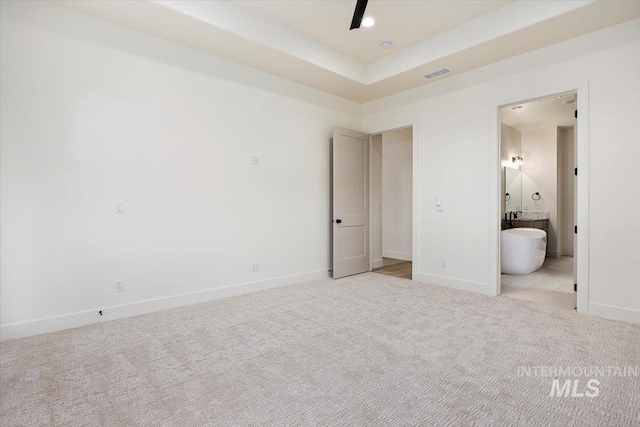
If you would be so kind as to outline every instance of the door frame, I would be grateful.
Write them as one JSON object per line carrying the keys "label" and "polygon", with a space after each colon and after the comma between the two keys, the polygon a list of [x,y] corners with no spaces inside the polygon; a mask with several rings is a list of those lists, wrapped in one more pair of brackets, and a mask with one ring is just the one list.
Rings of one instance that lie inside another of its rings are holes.
{"label": "door frame", "polygon": [[502,96],[491,102],[490,116],[491,120],[490,171],[489,199],[490,203],[489,222],[489,283],[490,293],[496,296],[500,294],[500,274],[501,270],[500,257],[501,205],[500,182],[501,167],[500,148],[500,109],[507,107],[572,92],[576,93],[578,116],[577,126],[574,130],[576,134],[575,156],[578,172],[574,196],[576,200],[576,222],[578,233],[574,236],[576,240],[574,258],[576,265],[577,299],[577,312],[585,314],[589,314],[589,270],[588,266],[589,254],[589,140],[589,79],[569,83],[555,82],[549,85],[534,85],[530,88],[523,88],[514,95]]}
{"label": "door frame", "polygon": [[[369,150],[371,153],[373,140],[372,139],[373,135],[381,134],[407,128],[412,128],[412,280],[418,275],[419,249],[418,241],[419,237],[419,223],[418,219],[419,209],[419,193],[418,189],[419,183],[419,167],[418,156],[419,152],[418,135],[418,117],[411,118],[413,119],[392,121],[381,123],[377,123],[370,128],[364,129],[363,132],[369,134]],[[370,223],[369,232],[369,253],[371,254],[372,229],[371,224],[371,220],[373,213],[373,207],[370,203],[369,210],[369,219]],[[369,180],[371,183],[372,175],[371,155],[369,158]],[[373,270],[373,257],[370,257],[370,269]],[[369,191],[369,197],[371,200],[371,185]],[[378,249],[382,252],[382,248]]]}

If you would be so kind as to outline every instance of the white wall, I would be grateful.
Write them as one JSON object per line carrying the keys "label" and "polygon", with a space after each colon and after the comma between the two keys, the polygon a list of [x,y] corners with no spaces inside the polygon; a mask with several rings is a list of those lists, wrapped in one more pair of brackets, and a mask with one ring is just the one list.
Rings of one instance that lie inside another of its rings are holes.
{"label": "white wall", "polygon": [[382,209],[382,134],[372,135],[371,164],[371,180],[370,184],[371,192],[370,202],[371,208],[371,256],[373,269],[383,267],[382,217],[383,214]]}
{"label": "white wall", "polygon": [[[522,131],[522,155],[524,162],[522,169],[522,183],[523,211],[550,212],[550,217],[547,241],[547,256],[556,257],[560,256],[561,250],[559,246],[558,183],[558,154],[557,127],[553,126],[539,129]],[[531,195],[536,192],[540,192],[540,199],[534,201]]]}
{"label": "white wall", "polygon": [[[489,264],[490,226],[499,214],[490,199],[500,180],[492,181],[492,149],[497,139],[498,120],[491,119],[499,102],[527,100],[531,93],[571,90],[588,82],[589,116],[589,313],[640,323],[640,223],[620,220],[617,200],[625,200],[625,212],[640,212],[640,198],[634,190],[640,186],[640,122],[634,119],[640,99],[640,20],[635,20],[364,105],[362,123],[358,105],[207,55],[39,2],[0,2],[1,209],[0,214],[0,338],[99,321],[96,311],[106,307],[104,319],[316,277],[325,277],[329,262],[329,139],[333,125],[369,131],[418,124],[417,250],[414,279],[489,294],[493,265]],[[435,194],[443,194],[447,212],[435,213]],[[126,292],[116,295],[113,281],[126,279]],[[114,214],[115,200],[126,201],[126,214]],[[249,262],[262,261],[262,271],[249,273]],[[249,166],[250,154],[260,154],[261,166]],[[442,256],[448,259],[447,269],[439,267]],[[255,285],[227,287],[250,282]]]}
{"label": "white wall", "polygon": [[[511,165],[513,157],[518,156],[522,156],[521,132],[518,130],[504,123],[501,123],[500,134],[500,147],[501,165],[502,169],[501,174],[501,189],[500,194],[504,196],[506,187],[504,167],[510,167],[506,165]],[[501,200],[501,211],[503,212],[507,211],[506,206],[506,201],[503,197]],[[513,200],[519,208],[514,210],[522,210],[521,201]]]}
{"label": "white wall", "polygon": [[[365,131],[402,125],[417,120],[419,145],[417,203],[419,231],[416,244],[419,256],[414,261],[414,279],[489,294],[495,293],[496,264],[490,264],[489,248],[498,248],[489,231],[498,217],[499,200],[492,201],[492,194],[498,194],[499,180],[494,181],[493,156],[499,120],[494,120],[497,106],[582,87],[588,84],[589,122],[588,136],[589,154],[588,224],[589,274],[588,311],[592,314],[640,323],[640,261],[640,223],[636,221],[616,221],[620,208],[611,200],[626,200],[625,212],[640,212],[640,197],[634,189],[640,187],[640,122],[635,118],[640,99],[640,19],[523,55],[364,105],[363,127]],[[447,212],[437,214],[434,202],[437,194],[443,194]],[[445,256],[449,262],[447,268],[440,268],[440,260]],[[611,64],[624,64],[612,72]]]}
{"label": "white wall", "polygon": [[[221,296],[327,276],[330,236],[329,140],[334,125],[357,129],[362,125],[359,105],[199,52],[89,18],[43,2],[2,2],[1,19],[1,251],[0,321],[3,339],[94,322]],[[126,280],[124,293],[114,293],[116,278]],[[115,214],[115,201],[125,201],[126,214]],[[250,272],[250,262],[261,261],[261,272]],[[250,155],[259,155],[260,166],[251,166]],[[253,282],[251,286],[213,290]],[[98,309],[106,310],[104,318],[98,318]]]}
{"label": "white wall", "polygon": [[562,220],[563,224],[562,231],[562,255],[567,256],[573,256],[574,250],[574,226],[575,222],[574,213],[574,170],[575,166],[574,161],[574,128],[571,127],[562,129],[561,145],[563,165],[563,192],[562,201],[563,211]]}
{"label": "white wall", "polygon": [[382,245],[384,257],[406,260],[412,259],[412,129],[406,128],[382,134]]}

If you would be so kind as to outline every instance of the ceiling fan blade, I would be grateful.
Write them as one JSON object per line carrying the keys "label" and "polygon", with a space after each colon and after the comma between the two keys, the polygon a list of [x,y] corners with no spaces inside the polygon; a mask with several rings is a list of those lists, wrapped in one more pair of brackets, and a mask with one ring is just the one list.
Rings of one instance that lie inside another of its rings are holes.
{"label": "ceiling fan blade", "polygon": [[368,0],[357,0],[357,2],[350,29],[351,30],[355,29],[360,28],[361,23],[364,15]]}

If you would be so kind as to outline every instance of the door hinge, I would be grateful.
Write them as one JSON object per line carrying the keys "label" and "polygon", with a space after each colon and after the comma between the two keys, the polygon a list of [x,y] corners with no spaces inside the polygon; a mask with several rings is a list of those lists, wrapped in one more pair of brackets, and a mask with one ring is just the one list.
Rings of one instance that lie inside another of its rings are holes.
{"label": "door hinge", "polygon": [[574,283],[574,292],[577,292],[577,283]]}
{"label": "door hinge", "polygon": [[578,116],[578,112],[579,111],[575,110],[574,115],[575,118],[579,117]]}
{"label": "door hinge", "polygon": [[574,233],[577,234],[577,226],[578,225],[574,226]]}
{"label": "door hinge", "polygon": [[577,177],[578,173],[578,169],[576,167],[574,170],[574,173]]}

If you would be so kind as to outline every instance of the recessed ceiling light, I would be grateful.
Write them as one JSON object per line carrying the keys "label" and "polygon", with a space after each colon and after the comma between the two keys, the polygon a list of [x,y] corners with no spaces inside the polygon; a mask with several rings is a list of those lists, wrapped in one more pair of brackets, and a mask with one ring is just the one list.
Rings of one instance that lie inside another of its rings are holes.
{"label": "recessed ceiling light", "polygon": [[524,107],[520,105],[518,106],[511,107],[512,110],[516,110],[521,109]]}
{"label": "recessed ceiling light", "polygon": [[388,49],[388,48],[392,47],[392,42],[388,41],[385,41],[381,43],[381,47],[384,49]]}
{"label": "recessed ceiling light", "polygon": [[361,25],[365,27],[371,27],[375,24],[375,20],[369,16],[362,21]]}

